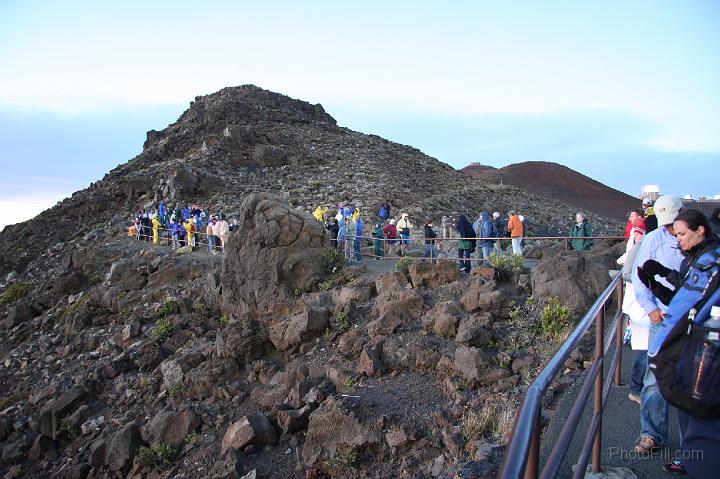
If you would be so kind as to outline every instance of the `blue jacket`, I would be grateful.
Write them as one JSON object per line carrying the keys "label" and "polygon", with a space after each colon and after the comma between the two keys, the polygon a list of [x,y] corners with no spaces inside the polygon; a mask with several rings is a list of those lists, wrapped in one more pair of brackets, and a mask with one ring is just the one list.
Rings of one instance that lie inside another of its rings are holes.
{"label": "blue jacket", "polygon": [[340,221],[339,224],[338,235],[337,237],[339,241],[343,241],[346,239],[347,235],[347,229],[344,221]]}
{"label": "blue jacket", "polygon": [[358,238],[362,236],[363,228],[362,222],[360,218],[359,217],[356,221],[356,235]]}
{"label": "blue jacket", "polygon": [[[473,224],[473,228],[479,238],[492,238],[496,237],[495,228],[490,218],[490,214],[487,212],[481,212],[477,221]],[[481,247],[486,246],[491,246],[494,244],[494,240],[484,239],[477,239],[477,246]]]}

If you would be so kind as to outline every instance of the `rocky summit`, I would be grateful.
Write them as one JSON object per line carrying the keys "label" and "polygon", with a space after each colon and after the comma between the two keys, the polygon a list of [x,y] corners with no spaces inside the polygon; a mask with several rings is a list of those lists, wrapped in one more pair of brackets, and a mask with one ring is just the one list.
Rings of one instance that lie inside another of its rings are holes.
{"label": "rocky summit", "polygon": [[[521,395],[577,316],[609,282],[607,271],[624,246],[599,242],[589,251],[567,253],[561,245],[538,242],[527,251],[538,263],[532,270],[520,264],[504,271],[480,266],[461,276],[454,261],[423,263],[413,259],[386,270],[373,261],[341,267],[323,227],[307,212],[320,205],[355,204],[369,221],[380,204],[388,200],[395,214],[405,211],[418,221],[454,213],[518,209],[535,233],[565,232],[572,207],[515,188],[476,181],[415,149],[342,128],[321,107],[247,85],[196,98],[179,120],[161,132],[150,131],[141,154],[32,220],[8,227],[1,233],[0,324],[0,476],[78,478],[317,478],[494,477]],[[177,249],[134,240],[125,233],[133,213],[162,201],[171,205],[197,203],[212,212],[224,211],[239,221],[219,256],[190,246]],[[558,394],[581,373],[591,352],[581,346],[553,390]],[[419,256],[423,245],[411,245],[409,257]]]}

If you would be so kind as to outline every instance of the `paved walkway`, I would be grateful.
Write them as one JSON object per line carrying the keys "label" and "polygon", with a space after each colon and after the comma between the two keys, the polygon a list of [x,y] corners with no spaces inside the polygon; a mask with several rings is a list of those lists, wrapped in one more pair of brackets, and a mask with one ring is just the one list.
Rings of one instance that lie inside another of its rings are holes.
{"label": "paved walkway", "polygon": [[[623,355],[621,379],[623,386],[611,386],[604,415],[602,438],[602,466],[621,467],[630,468],[641,479],[652,479],[673,477],[662,469],[663,464],[673,456],[673,452],[679,449],[679,434],[676,411],[671,407],[669,428],[669,447],[664,450],[649,457],[638,457],[632,453],[634,442],[639,435],[640,425],[639,413],[640,405],[628,399],[630,372],[636,354],[626,344],[623,348]],[[583,382],[577,380],[572,387],[567,390],[558,404],[554,415],[545,431],[541,445],[541,468],[550,451],[549,445],[544,439],[557,437],[569,413],[572,404]],[[562,478],[572,477],[572,467],[579,455],[592,411],[592,394],[562,467],[557,477]]]}

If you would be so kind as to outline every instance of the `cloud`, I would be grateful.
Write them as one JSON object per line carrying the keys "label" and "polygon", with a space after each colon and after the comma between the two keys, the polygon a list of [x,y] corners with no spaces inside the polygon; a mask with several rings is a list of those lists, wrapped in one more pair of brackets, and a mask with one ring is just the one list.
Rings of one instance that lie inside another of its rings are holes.
{"label": "cloud", "polygon": [[67,192],[38,192],[30,195],[7,197],[0,197],[0,209],[3,213],[0,217],[0,230],[6,226],[29,220],[33,218],[43,211],[54,206],[64,198],[71,194]]}

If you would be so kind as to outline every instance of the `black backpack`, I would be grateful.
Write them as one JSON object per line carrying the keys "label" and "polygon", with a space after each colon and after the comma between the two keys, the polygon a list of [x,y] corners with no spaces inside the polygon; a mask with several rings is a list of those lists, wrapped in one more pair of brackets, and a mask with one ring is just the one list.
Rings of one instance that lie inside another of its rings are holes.
{"label": "black backpack", "polygon": [[720,246],[702,255],[693,265],[686,275],[684,283],[677,291],[669,305],[665,318],[648,352],[648,357],[662,395],[670,404],[696,417],[707,420],[720,419],[720,328],[710,328],[702,324],[709,318],[711,307],[720,305]]}

